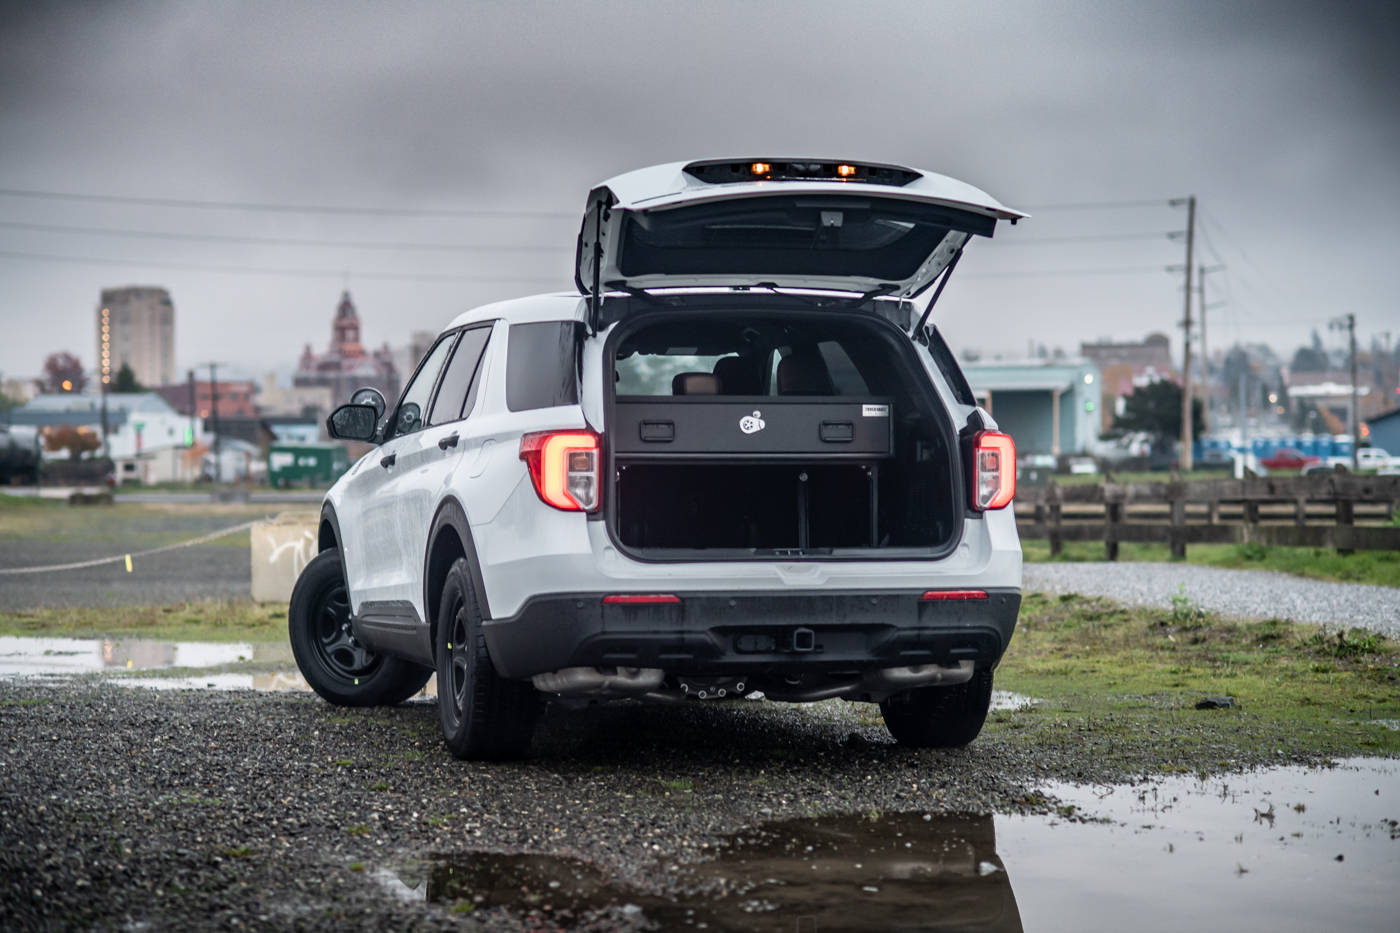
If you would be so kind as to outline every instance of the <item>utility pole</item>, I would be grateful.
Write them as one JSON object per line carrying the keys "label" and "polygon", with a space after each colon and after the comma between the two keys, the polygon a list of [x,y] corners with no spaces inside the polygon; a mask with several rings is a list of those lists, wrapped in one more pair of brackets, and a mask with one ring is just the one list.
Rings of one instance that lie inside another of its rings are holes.
{"label": "utility pole", "polygon": [[214,479],[216,484],[221,483],[221,463],[220,459],[221,445],[220,428],[218,418],[218,403],[217,362],[209,362],[211,377],[211,407],[210,411],[213,434],[213,447],[215,472]]}
{"label": "utility pole", "polygon": [[1349,428],[1353,441],[1353,470],[1359,469],[1359,449],[1360,445],[1357,376],[1357,354],[1355,334],[1355,314],[1347,314],[1329,322],[1329,329],[1348,331],[1349,339],[1351,395]]}
{"label": "utility pole", "polygon": [[1176,199],[1168,203],[1175,206],[1185,202],[1188,213],[1186,235],[1185,277],[1185,290],[1183,324],[1183,344],[1184,348],[1181,426],[1179,468],[1183,473],[1193,468],[1193,444],[1191,368],[1191,329],[1192,279],[1194,268],[1194,238],[1196,207],[1196,197],[1192,195],[1184,199]]}
{"label": "utility pole", "polygon": [[1198,269],[1198,283],[1201,338],[1201,358],[1205,398],[1203,406],[1203,428],[1208,434],[1211,428],[1211,420],[1213,397],[1207,341],[1207,312],[1210,308],[1207,302],[1206,291],[1206,274],[1224,270],[1224,265],[1209,266],[1201,265]]}

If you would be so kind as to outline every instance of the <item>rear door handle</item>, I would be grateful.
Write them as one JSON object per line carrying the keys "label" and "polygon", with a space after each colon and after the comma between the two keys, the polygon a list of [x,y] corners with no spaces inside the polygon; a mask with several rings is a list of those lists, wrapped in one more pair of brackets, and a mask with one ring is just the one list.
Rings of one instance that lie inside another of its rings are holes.
{"label": "rear door handle", "polygon": [[438,441],[438,447],[444,451],[451,447],[455,448],[458,444],[459,440],[459,435],[455,433]]}
{"label": "rear door handle", "polygon": [[380,460],[381,467],[388,468],[396,463],[396,453],[391,453]]}

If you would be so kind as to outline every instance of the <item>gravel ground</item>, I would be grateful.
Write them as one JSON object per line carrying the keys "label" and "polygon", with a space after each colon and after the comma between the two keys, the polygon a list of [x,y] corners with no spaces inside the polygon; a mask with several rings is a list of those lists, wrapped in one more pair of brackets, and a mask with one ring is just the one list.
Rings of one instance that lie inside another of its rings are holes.
{"label": "gravel ground", "polygon": [[[675,708],[622,704],[574,713],[551,705],[528,762],[485,765],[453,761],[441,743],[436,707],[430,700],[374,710],[341,710],[307,695],[136,690],[82,680],[60,684],[0,682],[0,923],[4,930],[109,929],[359,930],[552,928],[501,910],[465,916],[393,897],[375,878],[380,869],[425,854],[474,851],[539,852],[585,859],[615,879],[663,894],[690,873],[685,866],[713,853],[720,834],[774,819],[831,811],[903,810],[987,813],[1049,807],[1028,790],[1046,777],[1094,780],[1121,778],[1084,753],[1084,739],[1049,742],[1030,751],[991,731],[968,749],[915,752],[893,746],[883,728],[859,717],[871,707],[833,703],[804,707],[744,700]],[[638,919],[618,908],[579,924],[578,929],[629,929]]]}
{"label": "gravel ground", "polygon": [[1400,588],[1312,580],[1272,571],[1227,569],[1193,565],[1140,562],[1098,563],[1100,562],[1024,564],[1023,588],[1028,591],[1068,593],[1109,597],[1128,604],[1170,608],[1170,599],[1184,583],[1186,596],[1205,609],[1222,615],[1247,618],[1279,618],[1297,622],[1364,627],[1400,637]]}

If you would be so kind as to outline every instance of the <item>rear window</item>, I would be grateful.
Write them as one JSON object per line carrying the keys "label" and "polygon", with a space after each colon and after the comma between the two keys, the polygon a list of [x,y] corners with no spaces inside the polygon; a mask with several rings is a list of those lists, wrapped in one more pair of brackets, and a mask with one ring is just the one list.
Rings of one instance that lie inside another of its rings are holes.
{"label": "rear window", "polygon": [[951,350],[941,336],[936,327],[930,325],[926,331],[928,339],[927,349],[958,401],[964,405],[975,406],[975,397],[965,376]]}
{"label": "rear window", "polygon": [[511,325],[508,336],[507,371],[507,407],[512,412],[578,404],[576,323],[570,320]]}
{"label": "rear window", "polygon": [[686,275],[733,274],[858,276],[901,282],[913,276],[951,229],[989,235],[995,221],[959,210],[895,199],[835,195],[826,197],[770,196],[696,205],[648,213],[628,213],[619,263],[622,273],[629,277],[653,274]]}

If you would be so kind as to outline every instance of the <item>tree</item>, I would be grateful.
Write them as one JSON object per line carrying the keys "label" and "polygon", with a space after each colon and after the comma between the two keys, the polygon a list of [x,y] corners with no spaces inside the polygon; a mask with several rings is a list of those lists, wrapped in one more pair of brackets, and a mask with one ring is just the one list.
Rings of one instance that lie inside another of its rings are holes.
{"label": "tree", "polygon": [[135,393],[147,391],[146,387],[139,383],[129,363],[124,361],[117,374],[113,390],[117,393]]}
{"label": "tree", "polygon": [[[1174,382],[1161,380],[1138,388],[1124,399],[1124,413],[1114,418],[1113,429],[1116,433],[1142,432],[1154,435],[1160,442],[1180,437],[1181,430],[1182,388]],[[1198,437],[1204,432],[1202,400],[1198,398],[1192,398],[1192,416],[1193,436]]]}
{"label": "tree", "polygon": [[1316,330],[1312,334],[1312,347],[1300,347],[1296,350],[1290,367],[1292,372],[1325,372],[1331,368],[1328,355]]}
{"label": "tree", "polygon": [[82,454],[99,449],[102,443],[96,432],[89,428],[65,425],[47,427],[43,433],[45,449],[52,451],[67,450],[71,459],[79,459]]}
{"label": "tree", "polygon": [[34,382],[40,392],[50,394],[81,393],[87,385],[87,379],[80,360],[65,350],[48,355],[44,363],[42,377]]}

